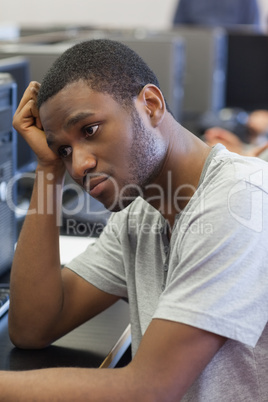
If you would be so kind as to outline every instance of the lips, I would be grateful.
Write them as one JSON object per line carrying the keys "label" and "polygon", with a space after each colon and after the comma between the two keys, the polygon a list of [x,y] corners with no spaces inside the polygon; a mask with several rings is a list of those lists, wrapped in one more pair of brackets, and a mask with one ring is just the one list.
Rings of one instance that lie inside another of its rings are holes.
{"label": "lips", "polygon": [[86,191],[90,193],[90,195],[95,196],[97,196],[101,191],[103,186],[100,185],[108,179],[108,176],[100,176],[92,177],[91,175],[87,175],[84,179],[84,181],[83,186]]}

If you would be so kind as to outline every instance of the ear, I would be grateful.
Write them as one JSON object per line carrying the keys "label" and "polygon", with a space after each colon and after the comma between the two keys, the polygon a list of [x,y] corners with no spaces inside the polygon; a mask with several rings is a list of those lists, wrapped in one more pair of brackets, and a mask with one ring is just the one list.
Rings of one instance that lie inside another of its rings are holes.
{"label": "ear", "polygon": [[158,87],[152,84],[146,84],[140,92],[137,98],[138,103],[143,106],[144,109],[153,126],[156,127],[163,121],[164,115],[166,111],[166,107],[164,97],[162,93]]}

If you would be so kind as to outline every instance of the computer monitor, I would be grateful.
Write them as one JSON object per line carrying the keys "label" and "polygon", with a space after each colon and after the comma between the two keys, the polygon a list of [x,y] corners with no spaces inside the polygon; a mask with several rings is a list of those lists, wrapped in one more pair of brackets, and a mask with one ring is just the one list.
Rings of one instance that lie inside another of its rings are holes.
{"label": "computer monitor", "polygon": [[[147,30],[144,34],[146,38],[151,37],[157,38],[164,37],[172,39],[179,38],[183,40],[185,49],[185,61],[184,66],[183,89],[184,93],[183,97],[181,115],[181,123],[188,129],[194,133],[199,134],[199,122],[202,115],[208,111],[217,112],[224,106],[225,82],[226,58],[226,34],[224,29],[216,27],[208,27],[184,25],[180,25],[168,30],[159,31],[155,30]],[[163,58],[161,54],[160,59],[162,64]]]}
{"label": "computer monitor", "polygon": [[[15,56],[17,57],[9,57],[0,59],[0,72],[8,73],[12,76],[15,81],[17,85],[17,93],[16,106],[17,106],[22,97],[24,92],[28,85],[30,81],[30,67],[29,60],[25,57]],[[21,172],[30,171],[34,169],[36,163],[36,159],[34,153],[21,136],[17,134],[17,154],[16,167],[17,171]]]}
{"label": "computer monitor", "polygon": [[10,186],[15,170],[15,154],[16,140],[12,126],[12,117],[14,113],[15,107],[16,92],[17,90],[16,84],[10,74],[0,73],[0,275],[10,268],[14,252],[14,246],[16,239],[16,229],[14,205],[16,201],[16,191],[14,191],[14,187]]}
{"label": "computer monitor", "polygon": [[66,50],[75,44],[83,40],[87,40],[101,38],[108,38],[120,41],[125,43],[140,55],[155,73],[159,81],[162,90],[171,110],[176,118],[180,120],[182,108],[184,90],[183,85],[185,58],[184,42],[181,38],[167,37],[164,35],[158,35],[157,38],[153,37],[148,37],[140,39],[122,31],[120,35],[116,29],[114,32],[110,31],[100,31],[96,32],[92,31],[79,35],[71,40],[64,41],[61,43],[50,45],[46,44],[45,39],[43,44],[24,44],[11,46],[9,45],[0,45],[0,57],[7,55],[26,57],[30,63],[31,79],[42,82],[44,76],[55,60]]}
{"label": "computer monitor", "polygon": [[268,36],[263,34],[242,32],[230,32],[228,35],[228,52],[227,57],[226,80],[225,107],[232,108],[241,108],[249,112],[258,109],[268,109]]}
{"label": "computer monitor", "polygon": [[[157,37],[148,37],[141,39],[133,37],[127,35],[115,36],[115,39],[125,44],[132,49],[143,58],[150,68],[153,70],[157,77],[162,91],[168,104],[170,109],[177,120],[181,122],[182,113],[184,90],[185,55],[184,41],[180,37],[174,38],[168,37],[159,34]],[[113,39],[113,35],[109,36]]]}
{"label": "computer monitor", "polygon": [[[109,37],[115,39],[120,40],[135,50],[148,64],[153,69],[157,76],[162,90],[171,110],[174,114],[176,118],[180,119],[183,97],[183,81],[185,60],[184,59],[184,42],[179,38],[160,36],[156,38],[147,38],[142,40],[129,36],[123,34],[119,35],[117,31],[113,33],[109,33]],[[30,63],[30,67],[31,79],[41,82],[45,74],[55,60],[66,50],[76,43],[81,41],[82,37],[80,36],[71,41],[68,41],[54,45],[40,44],[38,46],[34,44],[8,46],[0,45],[0,59],[5,55],[11,57],[19,56],[26,58]],[[63,210],[63,227],[68,235],[68,228],[66,222],[70,216],[78,222],[86,222],[90,224],[98,230],[105,224],[108,213],[102,205],[100,206],[97,201],[92,199],[87,203],[80,199],[81,203],[76,199],[77,194],[67,193],[65,190],[63,202],[65,214]],[[96,34],[92,33],[83,34],[83,40],[92,39],[98,37]],[[74,210],[76,205],[82,205],[86,208],[81,208],[75,215]],[[108,37],[108,32],[99,35],[104,37]],[[69,184],[68,180],[70,176],[67,176],[67,185]],[[73,232],[69,233],[76,235],[72,226]],[[78,203],[73,206],[73,201]],[[89,233],[83,233],[84,236]]]}

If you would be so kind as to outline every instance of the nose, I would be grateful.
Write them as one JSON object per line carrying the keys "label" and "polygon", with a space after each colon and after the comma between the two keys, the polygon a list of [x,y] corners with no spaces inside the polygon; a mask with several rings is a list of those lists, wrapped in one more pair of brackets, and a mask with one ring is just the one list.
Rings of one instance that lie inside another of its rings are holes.
{"label": "nose", "polygon": [[72,152],[72,165],[71,169],[73,178],[78,180],[82,178],[93,169],[96,167],[97,163],[96,157],[85,146],[80,146],[75,148],[74,148]]}

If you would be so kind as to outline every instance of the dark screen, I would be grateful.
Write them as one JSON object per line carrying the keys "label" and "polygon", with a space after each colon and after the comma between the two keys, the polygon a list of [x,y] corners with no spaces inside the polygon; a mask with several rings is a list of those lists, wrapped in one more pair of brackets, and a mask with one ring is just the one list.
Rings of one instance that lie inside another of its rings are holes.
{"label": "dark screen", "polygon": [[[0,72],[5,72],[10,74],[17,83],[17,98],[16,107],[20,101],[22,97],[24,92],[28,85],[30,80],[30,69],[29,62],[27,58],[21,57],[9,57],[11,58],[1,59],[0,62]],[[31,149],[22,137],[18,133],[17,140],[17,160],[16,162],[18,171],[25,171],[32,170],[33,166],[35,162],[35,156]]]}
{"label": "dark screen", "polygon": [[268,109],[268,36],[260,34],[248,33],[230,33],[228,36],[228,56],[226,82],[226,107],[238,107],[250,112],[257,109]]}

